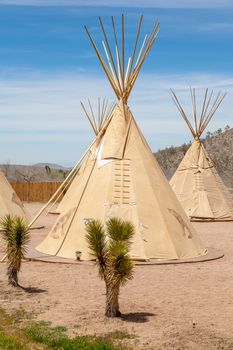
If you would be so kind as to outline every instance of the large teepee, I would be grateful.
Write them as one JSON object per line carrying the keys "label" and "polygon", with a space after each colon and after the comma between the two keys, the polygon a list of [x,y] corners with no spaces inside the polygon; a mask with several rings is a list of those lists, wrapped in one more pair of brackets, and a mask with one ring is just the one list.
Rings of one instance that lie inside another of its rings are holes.
{"label": "large teepee", "polygon": [[22,203],[12,187],[6,178],[2,171],[0,171],[0,218],[4,217],[7,214],[15,215],[29,219],[29,215],[26,211]]}
{"label": "large teepee", "polygon": [[208,155],[200,138],[223,99],[225,95],[218,93],[213,103],[211,103],[213,92],[209,94],[206,88],[200,117],[198,121],[197,112],[195,89],[190,89],[191,93],[193,116],[193,126],[190,119],[184,110],[174,91],[172,91],[172,97],[181,115],[187,124],[194,138],[193,142],[170,181],[171,185],[187,214],[191,220],[207,221],[224,221],[233,220],[233,206],[231,196],[218,174],[213,162]]}
{"label": "large teepee", "polygon": [[88,35],[111,85],[118,99],[118,104],[102,134],[95,152],[83,164],[82,174],[75,188],[72,208],[64,209],[47,237],[37,248],[40,252],[70,258],[75,258],[75,252],[81,252],[81,260],[91,259],[85,236],[86,232],[85,227],[87,221],[93,219],[104,221],[110,217],[116,216],[131,221],[135,226],[136,232],[132,246],[131,253],[132,258],[141,260],[156,259],[176,259],[200,257],[206,254],[206,250],[188,219],[153,155],[134,118],[127,104],[129,96],[142,66],[158,34],[159,24],[154,25],[149,36],[145,36],[138,50],[142,20],[141,16],[131,57],[128,61],[127,68],[125,63],[124,16],[122,16],[121,30],[121,44],[116,32],[114,18],[112,17],[114,55],[101,18],[99,19],[104,37],[103,46],[106,57],[105,61],[87,28],[86,29]]}

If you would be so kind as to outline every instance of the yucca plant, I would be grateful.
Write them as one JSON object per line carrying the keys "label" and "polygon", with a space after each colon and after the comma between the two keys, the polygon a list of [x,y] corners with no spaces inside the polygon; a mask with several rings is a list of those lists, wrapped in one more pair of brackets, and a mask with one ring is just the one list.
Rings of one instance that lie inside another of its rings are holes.
{"label": "yucca plant", "polygon": [[99,271],[100,278],[105,281],[106,289],[106,306],[105,315],[109,317],[117,317],[121,316],[119,308],[119,297],[120,287],[133,278],[133,263],[129,256],[129,249],[132,242],[132,238],[134,234],[134,227],[131,222],[121,220],[117,218],[111,218],[106,223],[106,227],[98,220],[92,220],[88,222],[86,228],[87,232],[86,236],[91,254],[96,261]]}
{"label": "yucca plant", "polygon": [[26,252],[27,246],[29,242],[30,238],[29,233],[29,228],[26,222],[23,218],[16,216],[6,215],[0,222],[0,232],[2,237],[5,242],[6,246],[7,269],[7,273],[9,284],[15,286],[19,286],[18,281],[18,274],[20,270],[23,257]]}

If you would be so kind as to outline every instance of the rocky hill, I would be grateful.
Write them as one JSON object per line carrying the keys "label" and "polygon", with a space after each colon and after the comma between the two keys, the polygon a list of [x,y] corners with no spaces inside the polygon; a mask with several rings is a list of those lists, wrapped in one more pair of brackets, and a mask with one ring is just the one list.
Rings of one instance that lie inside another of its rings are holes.
{"label": "rocky hill", "polygon": [[0,170],[2,170],[10,182],[46,182],[59,181],[63,181],[68,174],[70,169],[60,166],[56,164],[55,165],[51,164],[41,163],[29,166],[25,165],[16,165],[8,163],[0,164]]}
{"label": "rocky hill", "polygon": [[[233,128],[226,126],[224,130],[220,129],[212,133],[208,132],[206,137],[203,141],[208,154],[214,162],[216,166],[218,172],[227,186],[233,188]],[[172,146],[163,150],[160,150],[154,154],[168,179],[172,176],[180,163],[191,144],[191,143],[185,143],[177,148]]]}

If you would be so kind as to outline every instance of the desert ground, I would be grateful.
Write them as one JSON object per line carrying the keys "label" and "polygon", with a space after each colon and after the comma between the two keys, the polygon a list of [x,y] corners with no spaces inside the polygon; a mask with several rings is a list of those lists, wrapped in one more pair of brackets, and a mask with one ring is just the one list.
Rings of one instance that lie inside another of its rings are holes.
{"label": "desert ground", "polygon": [[[105,300],[105,289],[104,284],[98,277],[97,268],[91,264],[68,264],[25,261],[19,276],[20,282],[24,287],[31,287],[30,292],[17,289],[9,286],[5,275],[6,267],[5,263],[0,264],[0,306],[10,313],[20,310],[30,313],[35,320],[51,321],[55,325],[62,325],[68,327],[70,336],[88,334],[105,335],[114,331],[124,331],[137,337],[127,340],[127,344],[131,345],[133,349],[176,350],[208,350],[233,349],[233,222],[226,223],[198,223],[194,224],[203,241],[207,247],[215,247],[224,251],[224,257],[217,260],[197,263],[174,265],[152,265],[135,267],[135,277],[121,290],[120,299],[120,307],[122,314],[122,318],[116,319],[108,319],[104,316]],[[40,218],[38,222],[45,225],[44,229],[32,231],[31,245],[35,246],[45,237],[57,216],[49,214]],[[25,204],[33,216],[43,205],[38,203]],[[0,257],[3,256],[3,246],[0,241]]]}

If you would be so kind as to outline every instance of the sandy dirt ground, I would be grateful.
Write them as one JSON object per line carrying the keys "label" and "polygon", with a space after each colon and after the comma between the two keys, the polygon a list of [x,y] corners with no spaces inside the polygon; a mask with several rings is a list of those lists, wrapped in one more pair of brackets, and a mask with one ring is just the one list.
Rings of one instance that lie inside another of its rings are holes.
{"label": "sandy dirt ground", "polygon": [[[108,319],[104,316],[105,300],[105,294],[104,283],[99,280],[96,267],[91,265],[73,264],[60,264],[29,261],[23,263],[22,270],[19,276],[21,284],[25,287],[35,288],[30,293],[9,287],[5,276],[6,264],[0,264],[0,306],[9,311],[21,309],[32,313],[35,320],[51,321],[55,325],[63,325],[67,327],[70,335],[92,334],[103,335],[116,331],[123,331],[138,336],[127,341],[135,349],[194,350],[208,350],[233,349],[233,222],[227,223],[198,223],[194,224],[206,246],[212,246],[223,250],[225,254],[224,258],[213,261],[191,264],[171,265],[135,266],[135,278],[121,290],[120,299],[120,308],[123,315],[121,319]],[[45,229],[32,231],[32,243],[33,247],[42,240],[57,217],[53,215],[40,217],[39,223],[47,225]],[[43,204],[26,204],[31,213],[35,214]],[[3,247],[0,242],[0,256],[3,256]]]}

